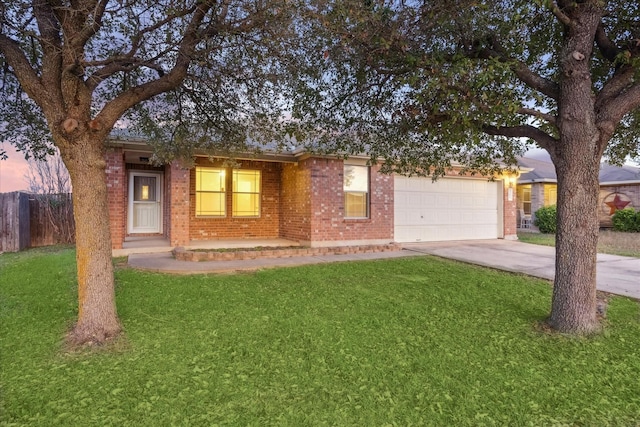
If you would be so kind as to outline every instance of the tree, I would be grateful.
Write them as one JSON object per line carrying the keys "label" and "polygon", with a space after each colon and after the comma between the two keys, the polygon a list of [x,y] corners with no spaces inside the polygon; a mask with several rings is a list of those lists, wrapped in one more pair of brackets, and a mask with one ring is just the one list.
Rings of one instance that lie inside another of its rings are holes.
{"label": "tree", "polygon": [[640,7],[636,1],[560,0],[478,2],[468,0],[401,2],[392,0],[335,2],[316,0],[311,3],[304,31],[316,36],[309,49],[294,114],[311,134],[328,123],[333,132],[317,135],[315,143],[326,143],[328,149],[345,153],[368,152],[373,160],[383,157],[388,171],[439,176],[456,162],[469,172],[493,173],[501,170],[498,160],[511,165],[529,141],[548,151],[558,174],[558,212],[555,277],[549,324],[558,331],[577,334],[591,334],[600,328],[596,315],[596,247],[598,236],[598,171],[603,154],[618,162],[639,155],[640,110]]}
{"label": "tree", "polygon": [[116,311],[104,157],[105,141],[114,127],[127,127],[129,131],[146,134],[157,145],[159,154],[166,160],[193,146],[220,147],[243,143],[257,127],[280,108],[274,95],[279,69],[268,60],[281,48],[281,36],[289,26],[289,2],[285,0],[123,0],[17,0],[0,4],[0,69],[4,102],[0,107],[0,137],[13,143],[29,156],[41,157],[51,151],[50,140],[58,149],[71,177],[76,233],[79,308],[77,322],[68,337],[73,344],[101,343],[119,334],[121,327]]}

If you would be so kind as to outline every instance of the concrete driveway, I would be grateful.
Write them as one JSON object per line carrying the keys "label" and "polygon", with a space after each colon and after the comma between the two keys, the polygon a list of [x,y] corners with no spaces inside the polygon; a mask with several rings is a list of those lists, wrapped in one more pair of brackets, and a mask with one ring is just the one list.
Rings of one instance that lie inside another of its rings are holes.
{"label": "concrete driveway", "polygon": [[[406,250],[433,255],[508,271],[527,274],[533,276],[553,280],[555,273],[555,248],[551,247],[506,240],[479,240],[475,241],[436,242],[402,244]],[[597,261],[597,289],[616,294],[640,299],[640,259],[604,254],[598,254]]]}

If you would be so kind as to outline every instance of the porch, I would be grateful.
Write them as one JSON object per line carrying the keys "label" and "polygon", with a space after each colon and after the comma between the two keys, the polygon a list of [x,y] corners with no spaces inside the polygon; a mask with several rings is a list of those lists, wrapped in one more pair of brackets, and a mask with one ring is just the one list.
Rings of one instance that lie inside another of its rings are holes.
{"label": "porch", "polygon": [[[275,238],[271,239],[229,239],[207,240],[198,240],[192,241],[184,248],[191,249],[231,249],[244,248],[267,247],[282,247],[301,246],[298,241],[281,238]],[[121,249],[115,249],[112,251],[113,257],[127,256],[131,254],[142,254],[170,252],[175,248],[170,245],[168,238],[155,236],[155,237],[126,237]]]}

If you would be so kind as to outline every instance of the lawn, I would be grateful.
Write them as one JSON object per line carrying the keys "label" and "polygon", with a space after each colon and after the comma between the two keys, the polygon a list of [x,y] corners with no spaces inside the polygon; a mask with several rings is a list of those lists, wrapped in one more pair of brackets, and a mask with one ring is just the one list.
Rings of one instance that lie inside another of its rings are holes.
{"label": "lawn", "polygon": [[[598,252],[602,253],[640,258],[640,233],[632,233],[618,232],[610,230],[600,230],[598,244]],[[528,243],[550,246],[555,246],[555,234],[532,233],[532,232],[522,231],[518,233],[518,239],[523,242]]]}
{"label": "lawn", "polygon": [[597,426],[612,425],[626,426],[640,424],[640,329],[638,302],[620,297],[611,297],[606,332],[596,337],[579,339],[547,334],[535,326],[548,314],[550,291],[549,282],[429,257],[309,266],[224,276],[175,276],[145,273],[121,267],[117,271],[117,294],[119,313],[128,337],[106,352],[64,354],[60,339],[75,317],[74,254],[70,248],[56,251],[35,251],[0,255],[0,426],[388,426],[571,425]]}

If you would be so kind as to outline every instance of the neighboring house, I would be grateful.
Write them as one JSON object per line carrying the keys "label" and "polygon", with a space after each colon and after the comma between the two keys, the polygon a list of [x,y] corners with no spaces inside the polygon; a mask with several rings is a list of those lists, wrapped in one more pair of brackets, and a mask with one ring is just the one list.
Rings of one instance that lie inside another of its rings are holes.
{"label": "neighboring house", "polygon": [[382,175],[378,166],[367,167],[365,158],[352,157],[347,160],[312,155],[300,150],[285,152],[268,152],[258,157],[236,158],[232,161],[222,158],[196,157],[195,166],[185,170],[177,161],[159,168],[149,165],[150,149],[142,140],[112,140],[106,155],[110,213],[113,249],[121,249],[126,241],[141,237],[165,237],[171,246],[188,246],[198,241],[242,239],[289,239],[311,247],[380,244],[386,243],[476,239],[516,238],[516,217],[514,192],[503,180],[460,176],[455,172],[434,182],[431,178]]}
{"label": "neighboring house", "polygon": [[[627,207],[640,208],[640,168],[626,165],[621,167],[611,165],[602,162],[599,177],[600,183],[599,206],[599,217],[601,227],[611,227],[611,217],[615,211]],[[517,191],[518,226],[521,224],[520,219],[521,215],[534,217],[537,210],[542,207],[557,204],[557,179],[554,165],[548,160],[535,159],[524,157],[520,157],[518,163],[520,167],[529,168],[529,172],[524,173],[518,178]]]}

